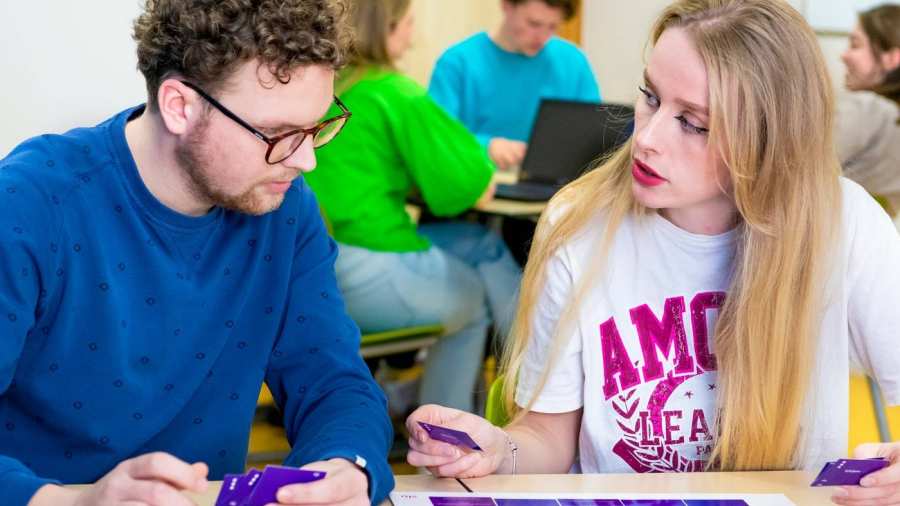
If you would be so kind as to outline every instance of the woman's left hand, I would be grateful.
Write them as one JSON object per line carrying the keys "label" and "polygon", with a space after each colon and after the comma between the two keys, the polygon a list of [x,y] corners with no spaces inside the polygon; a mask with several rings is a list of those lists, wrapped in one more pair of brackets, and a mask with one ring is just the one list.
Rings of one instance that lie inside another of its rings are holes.
{"label": "woman's left hand", "polygon": [[890,463],[887,467],[863,477],[859,486],[847,486],[837,488],[832,498],[833,503],[845,506],[877,506],[900,505],[900,443],[867,443],[857,447],[854,452],[854,458],[863,459],[867,458],[884,457],[888,459]]}

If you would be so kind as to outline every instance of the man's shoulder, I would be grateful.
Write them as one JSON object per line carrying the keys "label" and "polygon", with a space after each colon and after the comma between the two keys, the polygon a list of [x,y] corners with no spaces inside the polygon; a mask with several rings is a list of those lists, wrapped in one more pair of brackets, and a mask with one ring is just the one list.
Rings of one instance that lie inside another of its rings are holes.
{"label": "man's shoulder", "polygon": [[67,189],[77,184],[77,177],[72,169],[73,161],[85,157],[85,148],[90,149],[88,145],[80,143],[68,135],[46,134],[29,139],[21,143],[0,161],[0,183],[8,194],[14,194],[28,188],[43,193],[65,193]]}
{"label": "man's shoulder", "polygon": [[44,182],[65,181],[77,178],[78,174],[83,172],[94,166],[109,163],[111,155],[108,134],[110,123],[115,117],[95,126],[74,128],[62,134],[44,134],[27,139],[18,145],[5,157],[0,160],[0,173],[7,177],[30,178],[38,178]]}
{"label": "man's shoulder", "polygon": [[[117,163],[109,133],[111,123],[120,115],[116,115],[96,126],[76,128],[63,134],[45,134],[28,139],[17,146],[4,158],[0,160],[0,191],[7,200],[4,205],[15,206],[19,219],[31,219],[41,223],[47,220],[60,220],[62,216],[75,208],[89,211],[95,204],[96,196],[108,188],[108,175],[115,172],[109,169]],[[69,204],[76,201],[81,202],[73,208]],[[71,198],[80,194],[82,199]]]}
{"label": "man's shoulder", "polygon": [[479,32],[464,39],[448,47],[441,56],[439,61],[448,61],[463,60],[469,57],[474,53],[480,53],[490,49],[492,43],[486,32]]}
{"label": "man's shoulder", "polygon": [[554,35],[548,42],[545,48],[545,52],[551,57],[556,58],[563,58],[571,60],[586,60],[587,58],[582,49],[572,42]]}

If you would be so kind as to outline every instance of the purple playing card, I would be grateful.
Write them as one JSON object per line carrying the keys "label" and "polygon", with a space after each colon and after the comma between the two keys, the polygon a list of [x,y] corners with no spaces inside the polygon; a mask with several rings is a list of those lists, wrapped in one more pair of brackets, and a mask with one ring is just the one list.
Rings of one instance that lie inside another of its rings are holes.
{"label": "purple playing card", "polygon": [[458,446],[465,447],[482,452],[482,448],[476,444],[472,438],[465,432],[434,425],[423,422],[418,422],[421,427],[428,433],[430,438]]}
{"label": "purple playing card", "polygon": [[252,469],[240,477],[235,487],[235,494],[233,500],[235,500],[239,506],[243,506],[251,494],[257,484],[262,472],[256,469]]}
{"label": "purple playing card", "polygon": [[839,459],[835,461],[827,463],[811,485],[816,486],[859,485],[860,479],[866,475],[879,470],[889,465],[889,461],[884,458],[874,458],[872,459]]}
{"label": "purple playing card", "polygon": [[558,501],[561,506],[621,506],[621,502],[617,499],[559,499]]}
{"label": "purple playing card", "polygon": [[488,497],[466,496],[445,497],[435,496],[430,496],[430,500],[433,506],[495,506],[492,498]]}
{"label": "purple playing card", "polygon": [[497,506],[558,506],[558,503],[556,499],[519,498],[496,498],[495,501]]}
{"label": "purple playing card", "polygon": [[237,486],[243,475],[233,474],[226,474],[223,478],[222,487],[218,496],[215,506],[240,506],[241,501],[243,498],[239,499],[237,496],[238,493]]}
{"label": "purple playing card", "polygon": [[276,466],[270,465],[265,468],[249,499],[246,503],[246,506],[264,506],[268,504],[278,502],[276,496],[279,489],[284,486],[292,484],[313,482],[324,478],[327,474],[321,471],[307,470],[283,466]]}
{"label": "purple playing card", "polygon": [[683,506],[684,502],[680,500],[664,499],[621,499],[621,504],[624,506]]}

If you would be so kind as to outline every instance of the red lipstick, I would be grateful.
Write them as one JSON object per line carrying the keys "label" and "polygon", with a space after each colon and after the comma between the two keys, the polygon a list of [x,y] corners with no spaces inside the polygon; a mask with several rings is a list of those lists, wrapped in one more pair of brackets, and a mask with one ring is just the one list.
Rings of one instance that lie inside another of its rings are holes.
{"label": "red lipstick", "polygon": [[666,182],[666,179],[661,176],[649,166],[635,159],[632,168],[632,174],[635,181],[642,186],[652,187],[657,186]]}

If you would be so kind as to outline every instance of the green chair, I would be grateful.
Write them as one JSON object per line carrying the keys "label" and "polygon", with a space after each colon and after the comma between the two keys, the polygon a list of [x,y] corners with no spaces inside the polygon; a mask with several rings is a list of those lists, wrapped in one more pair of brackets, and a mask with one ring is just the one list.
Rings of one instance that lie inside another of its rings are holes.
{"label": "green chair", "polygon": [[425,325],[396,329],[377,333],[363,334],[361,340],[360,353],[365,359],[380,357],[393,354],[420,349],[429,346],[438,340],[444,332],[442,325]]}
{"label": "green chair", "polygon": [[508,424],[510,420],[503,403],[503,376],[498,376],[493,382],[489,390],[485,405],[485,418],[495,426],[502,427]]}
{"label": "green chair", "polygon": [[892,207],[890,203],[885,197],[878,195],[873,194],[873,196],[876,200],[885,210],[893,219],[896,214],[897,210]]}

